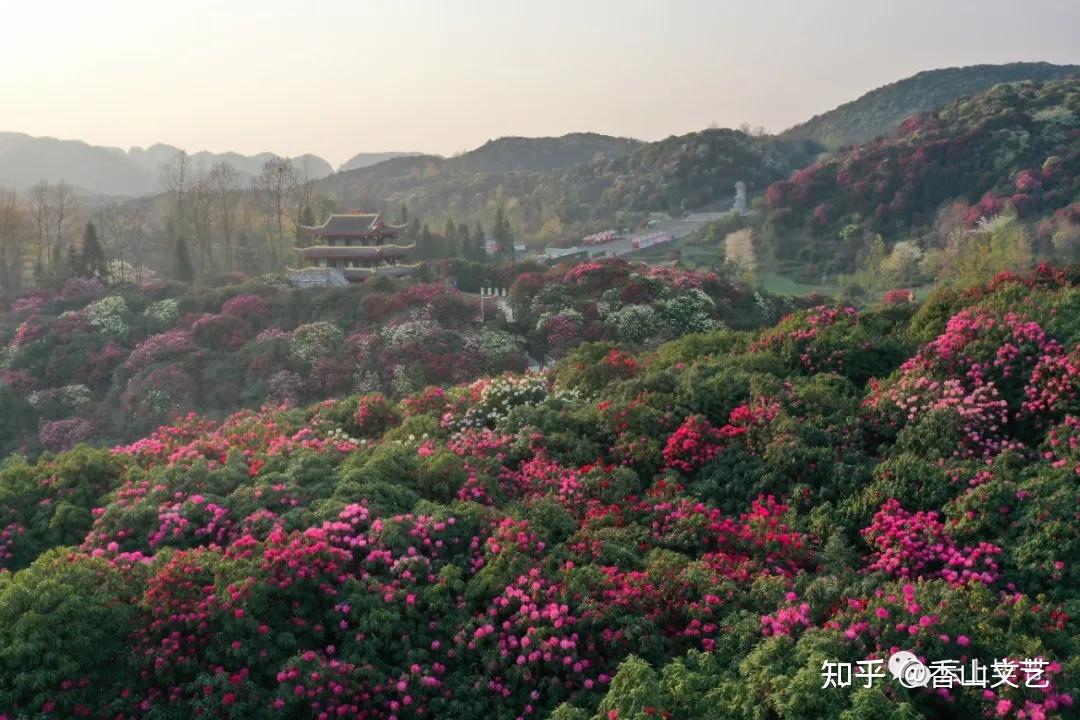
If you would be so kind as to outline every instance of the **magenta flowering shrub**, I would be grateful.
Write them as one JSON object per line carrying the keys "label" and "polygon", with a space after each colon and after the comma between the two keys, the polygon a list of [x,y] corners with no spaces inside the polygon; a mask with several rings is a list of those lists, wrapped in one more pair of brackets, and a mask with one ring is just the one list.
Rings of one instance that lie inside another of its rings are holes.
{"label": "magenta flowering shrub", "polygon": [[85,418],[66,418],[58,420],[43,422],[39,430],[39,440],[43,448],[52,452],[59,452],[70,449],[80,442],[85,442],[90,439],[93,432],[93,428],[91,422]]}
{"label": "magenta flowering shrub", "polygon": [[999,568],[997,558],[1002,552],[1001,548],[983,541],[974,547],[958,547],[946,531],[936,512],[923,512],[909,513],[894,499],[889,499],[875,515],[870,526],[862,530],[862,534],[868,544],[874,551],[867,568],[905,579],[941,577],[951,584],[979,582],[989,585],[997,580]]}
{"label": "magenta flowering shrub", "polygon": [[166,332],[151,336],[136,346],[125,361],[124,366],[129,372],[136,373],[158,362],[177,359],[196,349],[193,336],[189,330],[176,329]]}
{"label": "magenta flowering shrub", "polygon": [[232,314],[202,316],[191,324],[191,333],[200,345],[207,347],[220,348],[230,351],[239,349],[253,336],[251,325],[243,317]]}
{"label": "magenta flowering shrub", "polygon": [[665,466],[676,469],[688,474],[705,465],[722,451],[724,438],[732,436],[724,433],[724,429],[714,427],[702,416],[696,415],[688,418],[668,439],[663,451]]}
{"label": "magenta flowering shrub", "polygon": [[66,300],[80,300],[87,301],[94,300],[100,297],[104,294],[104,286],[98,278],[69,278],[65,282],[60,295]]}
{"label": "magenta flowering shrub", "polygon": [[948,319],[944,332],[904,363],[895,375],[884,383],[875,383],[866,403],[878,431],[887,436],[937,410],[955,416],[959,445],[955,455],[991,456],[1026,439],[1075,408],[1079,378],[1077,358],[1037,323],[1013,312],[998,313],[985,308],[965,309]]}
{"label": "magenta flowering shrub", "polygon": [[765,333],[756,343],[752,349],[763,351],[773,351],[796,361],[809,371],[826,371],[842,369],[845,358],[840,350],[827,347],[828,331],[835,326],[857,326],[859,321],[858,311],[852,307],[832,307],[820,306],[804,312],[801,316],[787,318],[779,324],[775,330]]}
{"label": "magenta flowering shrub", "polygon": [[221,310],[221,314],[235,317],[255,323],[268,317],[270,313],[270,306],[268,302],[258,295],[242,294],[231,298],[223,304]]}

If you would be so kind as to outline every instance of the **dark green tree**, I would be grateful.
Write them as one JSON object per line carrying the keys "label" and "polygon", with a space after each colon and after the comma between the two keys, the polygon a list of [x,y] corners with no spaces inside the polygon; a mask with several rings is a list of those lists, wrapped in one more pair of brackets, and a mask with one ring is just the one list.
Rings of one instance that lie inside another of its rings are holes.
{"label": "dark green tree", "polygon": [[434,248],[432,235],[429,226],[425,223],[421,228],[417,244],[418,255],[422,259],[429,260],[434,258]]}
{"label": "dark green tree", "polygon": [[509,258],[513,256],[513,245],[514,239],[510,223],[501,204],[497,209],[494,223],[493,232],[494,238],[497,244],[497,253],[500,258]]}
{"label": "dark green tree", "polygon": [[458,254],[459,244],[457,233],[457,227],[451,219],[448,219],[443,232],[444,238],[443,255],[446,257],[453,257]]}
{"label": "dark green tree", "polygon": [[84,262],[84,258],[82,254],[76,250],[75,245],[68,246],[68,255],[67,260],[68,268],[68,272],[71,277],[85,277],[89,274]]}
{"label": "dark green tree", "polygon": [[108,282],[108,264],[104,250],[99,240],[96,227],[92,222],[86,224],[82,241],[81,264],[86,274],[98,277],[104,282]]}
{"label": "dark green tree", "polygon": [[176,243],[174,254],[174,279],[183,282],[190,283],[194,282],[195,272],[190,256],[189,248],[185,239],[183,236],[179,236]]}
{"label": "dark green tree", "polygon": [[487,259],[486,246],[486,234],[480,222],[477,222],[471,238],[472,243],[470,259],[479,262],[483,262]]}
{"label": "dark green tree", "polygon": [[470,236],[469,226],[465,223],[460,223],[457,228],[458,246],[458,256],[464,258],[469,258],[472,240]]}

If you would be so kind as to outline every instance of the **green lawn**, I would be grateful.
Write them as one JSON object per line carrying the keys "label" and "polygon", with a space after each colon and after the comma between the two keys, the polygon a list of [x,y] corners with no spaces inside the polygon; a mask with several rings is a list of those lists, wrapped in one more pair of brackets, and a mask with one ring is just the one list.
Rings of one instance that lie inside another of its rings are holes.
{"label": "green lawn", "polygon": [[805,296],[813,293],[834,296],[840,295],[840,286],[829,284],[808,284],[802,283],[785,276],[773,273],[760,273],[757,278],[760,287],[770,293],[782,295]]}

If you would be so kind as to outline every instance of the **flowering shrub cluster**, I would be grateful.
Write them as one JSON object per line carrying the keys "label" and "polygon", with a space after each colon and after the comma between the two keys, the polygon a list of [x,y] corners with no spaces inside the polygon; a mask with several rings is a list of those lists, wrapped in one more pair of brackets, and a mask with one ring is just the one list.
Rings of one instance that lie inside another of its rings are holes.
{"label": "flowering shrub cluster", "polygon": [[604,260],[556,267],[544,274],[523,273],[510,288],[510,299],[520,323],[531,330],[529,338],[532,343],[555,357],[564,355],[583,341],[616,340],[635,345],[653,344],[689,333],[703,332],[722,327],[755,328],[773,321],[771,314],[762,313],[753,293],[746,288],[722,281],[715,273],[701,273],[674,267],[650,267],[617,260]]}
{"label": "flowering shrub cluster", "polygon": [[[191,410],[222,414],[267,403],[296,405],[357,391],[402,397],[431,384],[443,385],[469,381],[484,374],[525,369],[526,358],[518,338],[498,326],[480,324],[473,298],[438,284],[379,290],[365,287],[333,289],[320,296],[280,289],[271,283],[253,281],[221,291],[186,289],[165,284],[108,295],[94,283],[72,283],[62,295],[38,293],[13,302],[10,313],[0,313],[0,379],[32,404],[10,400],[24,410],[0,405],[0,410],[19,417],[18,422],[0,423],[0,449],[29,453],[66,448],[70,443],[60,439],[59,428],[77,426],[90,432],[65,434],[72,439],[114,442],[132,439]],[[89,390],[84,403],[64,405],[62,395],[77,385]],[[71,419],[42,435],[39,424]]]}
{"label": "flowering shrub cluster", "polygon": [[[217,420],[191,413],[110,451],[80,448],[0,464],[0,715],[9,717],[436,718],[718,718],[989,717],[1062,720],[1075,715],[1077,687],[1080,424],[1063,364],[1080,339],[1080,326],[1057,312],[1080,294],[1067,280],[1028,287],[1019,281],[936,299],[913,317],[890,307],[857,315],[816,309],[755,337],[724,329],[693,335],[645,353],[603,343],[576,348],[552,372],[498,375],[446,388],[424,386],[399,400],[377,393],[347,394],[307,406],[266,406]],[[1045,662],[1045,686],[902,688],[886,679],[874,687],[822,688],[822,663],[884,659],[901,648],[929,660],[1031,658]],[[344,335],[341,344],[360,354],[385,341],[405,345],[438,333],[419,317],[386,332]],[[290,339],[267,335],[258,355],[290,354]],[[877,359],[876,376],[851,371],[861,351]],[[592,268],[573,279],[588,285]]]}

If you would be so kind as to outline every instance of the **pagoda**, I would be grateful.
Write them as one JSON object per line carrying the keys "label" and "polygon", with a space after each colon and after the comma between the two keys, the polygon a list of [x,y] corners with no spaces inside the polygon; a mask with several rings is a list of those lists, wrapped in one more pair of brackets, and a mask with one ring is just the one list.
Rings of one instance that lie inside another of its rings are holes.
{"label": "pagoda", "polygon": [[289,270],[291,274],[318,273],[340,275],[350,282],[359,282],[378,275],[399,276],[411,274],[419,265],[403,263],[413,251],[415,243],[399,244],[395,242],[404,226],[387,225],[378,213],[351,212],[347,214],[332,214],[322,226],[300,226],[301,233],[313,239],[311,246],[294,248],[306,262],[308,267],[298,271]]}

